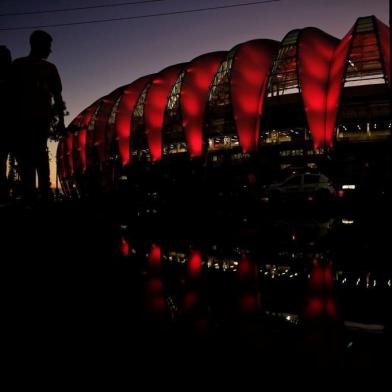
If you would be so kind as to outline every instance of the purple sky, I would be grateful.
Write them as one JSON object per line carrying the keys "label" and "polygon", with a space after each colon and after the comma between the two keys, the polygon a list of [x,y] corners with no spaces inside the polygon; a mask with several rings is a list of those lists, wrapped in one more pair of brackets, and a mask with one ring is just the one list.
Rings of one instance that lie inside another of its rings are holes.
{"label": "purple sky", "polygon": [[[63,96],[71,115],[65,119],[69,123],[78,113],[96,99],[108,93],[121,85],[129,83],[143,75],[156,72],[169,65],[190,60],[203,53],[219,50],[227,50],[239,43],[256,38],[267,38],[281,40],[287,32],[295,28],[315,26],[339,38],[345,35],[359,16],[375,15],[385,23],[389,25],[389,0],[282,0],[276,2],[237,8],[136,20],[63,27],[44,28],[54,37],[52,56],[48,59],[57,65],[63,82]],[[167,0],[155,3],[91,10],[38,15],[0,17],[0,28],[82,21],[93,19],[112,18],[240,3],[245,3],[252,0]],[[117,3],[126,0],[18,0],[1,0],[0,13],[29,11]],[[0,31],[0,43],[8,46],[14,58],[26,55],[29,49],[28,39],[32,29],[15,31]]]}

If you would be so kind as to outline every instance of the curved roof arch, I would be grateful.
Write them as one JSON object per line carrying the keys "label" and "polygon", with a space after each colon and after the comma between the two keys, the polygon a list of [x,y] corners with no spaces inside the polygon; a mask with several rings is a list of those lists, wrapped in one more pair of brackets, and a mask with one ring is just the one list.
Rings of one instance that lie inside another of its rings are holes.
{"label": "curved roof arch", "polygon": [[164,119],[165,110],[167,106],[168,97],[174,84],[185,65],[185,63],[177,64],[166,68],[160,72],[152,79],[151,86],[148,91],[144,107],[144,115],[145,131],[147,136],[150,153],[153,161],[161,160],[162,154],[162,130]]}
{"label": "curved roof arch", "polygon": [[191,158],[201,156],[202,152],[203,138],[204,118],[210,87],[214,77],[227,52],[220,51],[206,54],[196,57],[188,63],[181,90],[181,96],[180,100],[181,104],[182,120],[189,152]]}
{"label": "curved roof arch", "polygon": [[114,124],[115,133],[118,141],[120,157],[123,165],[129,163],[130,157],[130,136],[132,132],[132,119],[133,113],[140,96],[148,83],[150,82],[154,75],[148,75],[140,78],[128,85],[124,87],[123,94],[119,103],[118,109]]}
{"label": "curved roof arch", "polygon": [[232,71],[230,82],[230,86],[234,119],[240,144],[244,153],[253,151],[258,147],[260,120],[262,114],[265,91],[268,77],[272,62],[277,52],[279,43],[277,41],[260,39],[246,42],[237,46],[233,60]]}
{"label": "curved roof arch", "polygon": [[267,96],[275,96],[300,92],[298,73],[297,69],[298,57],[297,50],[299,35],[302,29],[294,29],[287,33],[281,41],[276,57],[274,59],[269,76],[267,84]]}
{"label": "curved roof arch", "polygon": [[327,110],[328,91],[330,82],[330,69],[332,60],[336,49],[339,43],[338,39],[316,28],[309,27],[302,30],[299,35],[298,46],[298,72],[301,92],[308,124],[312,137],[314,148],[324,147],[324,143],[329,144],[332,139],[331,131],[327,126],[328,115],[332,112]]}
{"label": "curved roof arch", "polygon": [[106,96],[101,99],[101,105],[96,117],[93,132],[93,143],[95,150],[96,148],[98,162],[101,164],[106,160],[105,151],[105,146],[107,126],[110,114],[115,103],[122,93],[123,88],[121,87],[112,92]]}

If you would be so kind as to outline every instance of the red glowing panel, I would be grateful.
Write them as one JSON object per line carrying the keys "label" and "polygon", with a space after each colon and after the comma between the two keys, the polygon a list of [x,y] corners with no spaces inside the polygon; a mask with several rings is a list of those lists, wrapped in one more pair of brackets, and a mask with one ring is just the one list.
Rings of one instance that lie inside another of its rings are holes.
{"label": "red glowing panel", "polygon": [[256,149],[258,144],[260,121],[262,113],[265,89],[269,71],[272,62],[278,50],[278,43],[271,40],[255,40],[244,43],[238,46],[235,55],[231,73],[231,93],[234,117],[241,146],[244,153],[252,151]]}
{"label": "red glowing panel", "polygon": [[69,177],[73,175],[73,141],[74,135],[72,132],[68,132],[66,136],[65,144],[66,164],[66,177]]}
{"label": "red glowing panel", "polygon": [[74,156],[75,166],[75,170],[84,172],[86,169],[86,136],[87,128],[92,116],[93,112],[93,107],[91,106],[83,111],[74,121],[75,121],[78,127],[79,131],[77,132],[77,136],[78,140],[77,141],[74,139],[75,146],[74,150],[76,154],[80,156]]}
{"label": "red glowing panel", "polygon": [[153,161],[160,160],[162,155],[162,130],[164,119],[164,115],[167,104],[168,97],[174,84],[178,77],[183,67],[183,64],[178,64],[165,69],[155,76],[147,95],[144,110],[145,129],[148,141],[151,156]]}
{"label": "red glowing panel", "polygon": [[79,131],[76,131],[73,135],[73,150],[72,154],[73,158],[73,162],[74,172],[77,173],[82,171],[80,156],[79,136]]}
{"label": "red glowing panel", "polygon": [[[80,159],[78,134],[83,116],[82,114],[79,114],[69,125],[67,128],[66,140],[68,140],[67,145],[68,162],[67,164],[68,168],[72,168],[72,175],[76,171],[80,171]],[[72,138],[72,141],[68,139],[68,138]]]}
{"label": "red glowing panel", "polygon": [[91,123],[94,119],[95,122],[95,118],[96,111],[99,116],[99,114],[101,103],[101,98],[94,103],[86,110],[86,114],[83,122],[83,126],[86,130],[86,144],[85,142],[86,168],[93,165],[92,159],[93,160],[92,154],[93,148],[94,128]]}
{"label": "red glowing panel", "polygon": [[387,77],[389,86],[391,86],[391,74],[390,51],[390,28],[382,22],[376,18],[376,23],[380,41],[381,47],[381,51],[385,68],[385,72]]}
{"label": "red glowing panel", "polygon": [[93,143],[97,153],[98,162],[102,163],[108,158],[105,155],[105,145],[107,126],[108,121],[114,104],[117,99],[122,92],[116,89],[114,92],[102,99],[102,104],[98,115],[95,120],[95,124],[93,134]]}
{"label": "red glowing panel", "polygon": [[58,173],[62,189],[65,195],[69,196],[71,193],[70,181],[69,160],[67,153],[67,141],[68,133],[66,137],[59,142],[57,154],[58,169]]}
{"label": "red glowing panel", "polygon": [[60,179],[61,182],[65,177],[65,173],[64,156],[64,141],[63,139],[59,141],[57,149],[57,172]]}
{"label": "red glowing panel", "polygon": [[213,79],[226,52],[215,52],[200,56],[192,60],[186,68],[186,73],[183,80],[181,90],[181,106],[183,125],[190,155],[192,158],[197,157],[202,155],[203,134],[203,125],[206,105],[207,105],[209,89]]}
{"label": "red glowing panel", "polygon": [[80,162],[83,173],[86,169],[86,136],[87,132],[86,128],[84,128],[80,130],[78,134],[79,141],[78,142],[80,158]]}
{"label": "red glowing panel", "polygon": [[327,95],[326,110],[325,142],[328,147],[333,147],[333,138],[339,106],[339,103],[346,69],[346,65],[348,58],[348,52],[352,38],[353,30],[352,28],[349,33],[343,38],[335,50],[330,66],[329,77],[329,82]]}
{"label": "red glowing panel", "polygon": [[131,118],[136,104],[147,83],[151,80],[152,76],[150,75],[138,79],[124,88],[122,97],[119,105],[114,127],[119,147],[119,151],[123,165],[128,164],[130,159],[130,137],[132,130],[132,123]]}
{"label": "red glowing panel", "polygon": [[310,129],[313,141],[314,148],[318,148],[332,145],[332,134],[327,134],[326,129],[326,116],[329,76],[331,62],[339,40],[315,28],[307,28],[301,31],[299,42],[298,55],[298,64],[299,78],[308,125]]}
{"label": "red glowing panel", "polygon": [[201,270],[202,261],[200,251],[196,250],[192,250],[189,258],[188,265],[188,275],[192,278],[197,278],[200,276]]}

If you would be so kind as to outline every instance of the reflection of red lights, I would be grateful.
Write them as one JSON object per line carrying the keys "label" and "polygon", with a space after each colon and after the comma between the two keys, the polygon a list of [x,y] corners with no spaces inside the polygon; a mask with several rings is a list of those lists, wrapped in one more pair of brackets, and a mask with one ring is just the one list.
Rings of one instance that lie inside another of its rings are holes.
{"label": "reflection of red lights", "polygon": [[311,319],[319,318],[322,316],[323,310],[323,302],[321,298],[310,298],[308,302],[305,312],[305,314],[306,318]]}
{"label": "reflection of red lights", "polygon": [[333,276],[331,263],[324,264],[314,258],[312,270],[310,276],[309,289],[310,287],[310,297],[308,300],[305,310],[305,317],[312,320],[319,319],[324,316],[332,320],[337,320],[337,311],[335,302],[332,296]]}
{"label": "reflection of red lights", "polygon": [[156,313],[160,314],[165,312],[166,310],[166,302],[164,298],[162,297],[157,297],[159,298],[154,298],[148,302],[146,306],[146,310],[152,313]]}
{"label": "reflection of red lights", "polygon": [[259,311],[261,306],[261,301],[260,294],[258,293],[252,293],[248,292],[243,294],[242,295],[240,299],[240,310],[245,313],[251,313]]}
{"label": "reflection of red lights", "polygon": [[129,245],[125,238],[121,238],[121,252],[124,257],[127,257],[129,254]]}
{"label": "reflection of red lights", "polygon": [[194,309],[198,303],[199,298],[197,293],[196,293],[193,291],[186,293],[183,300],[183,308],[185,312],[188,312]]}
{"label": "reflection of red lights", "polygon": [[251,261],[247,255],[243,255],[239,263],[238,270],[238,275],[241,280],[255,279],[256,267]]}
{"label": "reflection of red lights", "polygon": [[332,266],[330,263],[323,265],[319,260],[315,259],[313,261],[313,267],[310,275],[310,279],[309,286],[313,293],[329,292],[332,288],[333,284],[333,279]]}
{"label": "reflection of red lights", "polygon": [[192,250],[189,258],[188,265],[188,273],[191,278],[198,278],[200,275],[201,271],[202,261],[200,251],[196,250]]}
{"label": "reflection of red lights", "polygon": [[147,283],[147,294],[148,296],[152,296],[161,295],[163,287],[162,282],[158,277],[153,277],[155,278],[150,278]]}
{"label": "reflection of red lights", "polygon": [[326,310],[327,314],[330,319],[337,319],[337,311],[335,302],[332,298],[328,298],[326,301]]}
{"label": "reflection of red lights", "polygon": [[203,333],[207,331],[209,326],[209,321],[206,319],[200,319],[195,322],[195,328],[198,333]]}
{"label": "reflection of red lights", "polygon": [[152,243],[150,253],[148,259],[148,264],[150,268],[157,268],[160,266],[161,258],[161,250],[160,246],[153,244]]}
{"label": "reflection of red lights", "polygon": [[161,317],[166,310],[166,302],[163,293],[163,285],[161,279],[157,277],[152,277],[147,281],[146,288],[146,310],[151,313],[157,316]]}

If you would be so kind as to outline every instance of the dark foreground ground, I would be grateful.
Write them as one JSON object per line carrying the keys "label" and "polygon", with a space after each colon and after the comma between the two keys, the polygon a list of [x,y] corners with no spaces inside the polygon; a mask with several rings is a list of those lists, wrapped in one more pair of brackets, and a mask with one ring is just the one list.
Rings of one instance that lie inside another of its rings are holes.
{"label": "dark foreground ground", "polygon": [[12,206],[1,209],[1,273],[4,290],[3,337],[10,363],[26,362],[50,368],[96,366],[114,363],[151,370],[162,368],[175,373],[180,366],[192,372],[219,367],[229,370],[265,372],[266,368],[311,368],[354,369],[389,368],[391,344],[391,277],[390,210],[387,202],[349,205],[319,209],[310,205],[282,206],[260,206],[259,210],[233,216],[224,210],[205,216],[188,211],[171,209],[163,214],[130,211],[119,202],[113,201],[68,202],[30,209]]}

